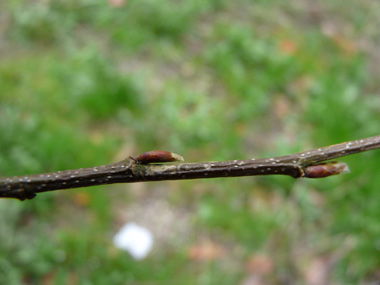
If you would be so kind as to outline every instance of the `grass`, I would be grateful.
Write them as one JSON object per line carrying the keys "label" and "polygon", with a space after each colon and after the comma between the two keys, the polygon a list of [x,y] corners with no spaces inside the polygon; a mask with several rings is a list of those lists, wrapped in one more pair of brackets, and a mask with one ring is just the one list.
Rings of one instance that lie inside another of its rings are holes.
{"label": "grass", "polygon": [[[279,1],[260,1],[254,4],[243,0],[232,3],[220,0],[194,1],[127,1],[122,7],[99,1],[62,1],[30,3],[21,0],[3,4],[0,55],[0,176],[10,176],[100,165],[153,149],[166,149],[183,155],[186,161],[224,160],[280,155],[378,134],[380,100],[373,65],[375,56],[371,51],[378,36],[373,34],[377,6],[367,3],[355,4],[355,9],[337,2],[322,2],[319,7],[283,3]],[[296,180],[286,177],[255,177],[117,185],[40,194],[36,199],[22,203],[11,200],[0,201],[0,211],[5,218],[0,223],[0,284],[109,284],[154,282],[159,283],[236,284],[255,274],[268,283],[308,283],[307,268],[320,259],[325,260],[322,270],[330,269],[329,282],[344,283],[365,283],[378,279],[380,261],[378,244],[380,195],[377,190],[380,153],[372,151],[343,159],[350,164],[352,174],[318,180]],[[138,262],[113,246],[112,237],[127,220],[140,223],[152,230],[156,238],[155,248],[146,260]],[[201,249],[204,242],[223,249],[213,256],[194,256],[188,253],[191,248]],[[251,262],[263,255],[272,266],[267,272]],[[158,202],[165,202],[167,212],[154,208]],[[360,48],[363,41],[367,49]]]}

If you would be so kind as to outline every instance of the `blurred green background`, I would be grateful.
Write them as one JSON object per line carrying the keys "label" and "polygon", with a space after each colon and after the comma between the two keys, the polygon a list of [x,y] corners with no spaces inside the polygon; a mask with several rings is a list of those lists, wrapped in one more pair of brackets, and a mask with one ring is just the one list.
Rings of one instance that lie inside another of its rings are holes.
{"label": "blurred green background", "polygon": [[[271,157],[379,134],[380,108],[379,86],[380,4],[375,1],[306,1],[146,0],[42,0],[38,1],[8,0],[0,3],[0,176],[20,175],[107,164],[150,150],[167,150],[183,155],[187,162]],[[0,284],[9,284],[349,284],[365,283],[380,279],[380,151],[372,151],[341,159],[350,164],[351,174],[317,180],[295,179],[287,177],[253,177],[113,185],[40,194],[31,201],[0,200]],[[113,245],[112,238],[121,226],[131,220],[153,231],[155,239],[154,249],[145,260],[137,261]]]}

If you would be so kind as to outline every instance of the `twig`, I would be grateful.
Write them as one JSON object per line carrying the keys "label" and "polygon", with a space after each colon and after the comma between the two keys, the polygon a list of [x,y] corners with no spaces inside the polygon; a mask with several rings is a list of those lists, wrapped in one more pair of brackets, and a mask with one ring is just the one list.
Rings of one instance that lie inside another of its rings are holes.
{"label": "twig", "polygon": [[127,183],[147,181],[176,180],[204,178],[231,177],[261,175],[287,175],[297,178],[302,177],[319,178],[347,172],[347,165],[343,163],[322,163],[329,160],[352,154],[380,148],[380,135],[372,137],[348,142],[284,156],[269,158],[212,162],[168,164],[141,164],[130,158],[113,164],[101,166],[41,174],[0,178],[0,198],[16,198],[20,200],[31,199],[36,196],[36,193],[65,189],[117,183]]}

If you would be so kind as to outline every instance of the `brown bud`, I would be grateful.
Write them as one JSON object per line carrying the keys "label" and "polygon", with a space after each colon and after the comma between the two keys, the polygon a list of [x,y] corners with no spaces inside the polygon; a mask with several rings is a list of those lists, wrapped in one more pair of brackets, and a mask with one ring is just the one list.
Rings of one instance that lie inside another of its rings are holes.
{"label": "brown bud", "polygon": [[159,163],[171,162],[180,161],[184,161],[183,157],[177,154],[165,151],[149,151],[142,154],[136,158],[137,162],[142,164]]}
{"label": "brown bud", "polygon": [[347,164],[342,162],[328,162],[330,163],[325,163],[321,164],[313,165],[306,167],[305,171],[304,172],[304,177],[311,178],[321,178],[344,173],[349,173],[350,171]]}

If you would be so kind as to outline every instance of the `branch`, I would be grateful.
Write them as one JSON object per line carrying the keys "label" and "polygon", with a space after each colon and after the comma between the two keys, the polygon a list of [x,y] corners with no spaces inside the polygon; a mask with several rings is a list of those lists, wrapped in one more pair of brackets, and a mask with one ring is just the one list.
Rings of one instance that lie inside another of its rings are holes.
{"label": "branch", "polygon": [[320,178],[342,173],[348,172],[347,164],[334,162],[326,163],[322,162],[348,155],[380,148],[380,135],[372,137],[348,142],[284,156],[269,158],[213,162],[166,164],[145,164],[131,157],[117,163],[89,168],[85,168],[40,174],[0,178],[0,198],[16,198],[20,200],[31,199],[38,193],[57,190],[117,183],[126,183],[150,181],[194,179],[203,178],[232,177],[262,175],[286,175],[294,177]]}

